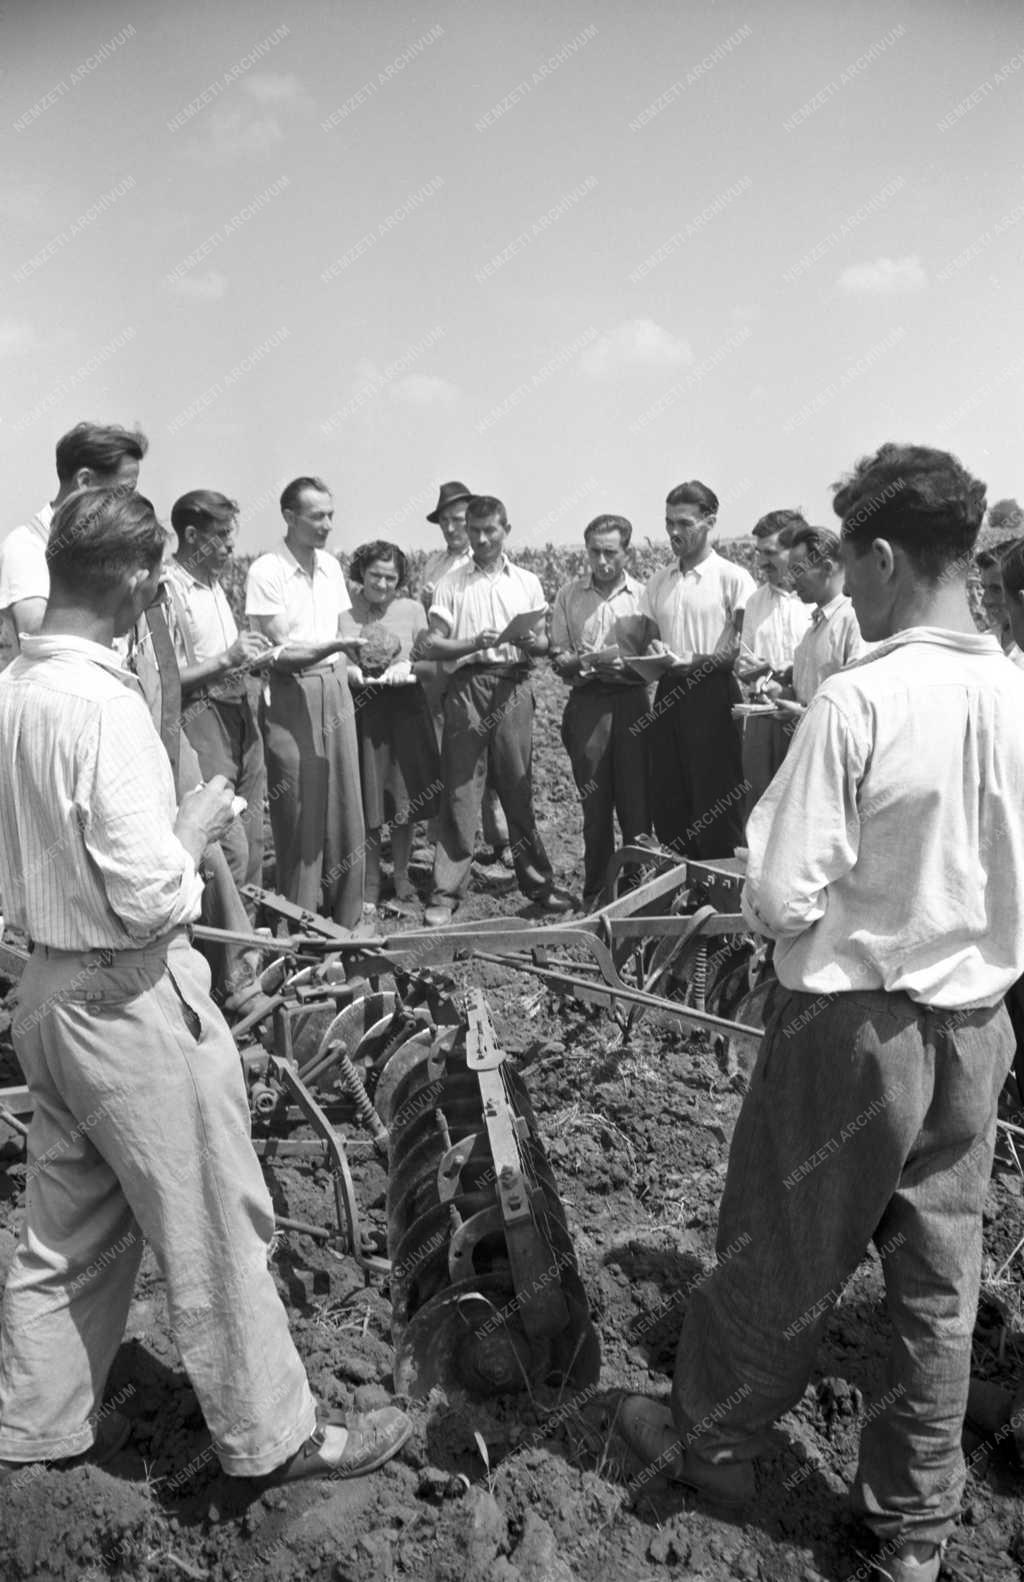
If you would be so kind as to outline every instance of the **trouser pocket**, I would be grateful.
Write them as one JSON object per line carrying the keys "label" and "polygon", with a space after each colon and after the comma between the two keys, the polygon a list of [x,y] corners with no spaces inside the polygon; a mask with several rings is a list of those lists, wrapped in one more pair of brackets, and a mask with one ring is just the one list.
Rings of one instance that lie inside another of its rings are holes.
{"label": "trouser pocket", "polygon": [[199,1014],[186,998],[169,966],[167,967],[167,975],[180,1004],[186,1028],[197,1043],[201,1040],[203,1029],[202,1019]]}

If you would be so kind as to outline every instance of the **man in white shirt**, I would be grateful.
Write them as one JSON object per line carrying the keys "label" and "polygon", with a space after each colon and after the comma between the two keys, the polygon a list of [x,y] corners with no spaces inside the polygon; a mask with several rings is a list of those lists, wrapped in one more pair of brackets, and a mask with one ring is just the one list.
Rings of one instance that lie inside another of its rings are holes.
{"label": "man in white shirt", "polygon": [[740,617],[756,586],[748,571],[716,554],[707,540],[717,521],[718,498],[703,482],[692,481],[673,488],[666,501],[666,528],[676,564],[655,572],[645,587],[640,609],[650,619],[651,651],[674,655],[675,663],[660,679],[652,711],[651,780],[653,822],[659,841],[684,856],[710,858],[730,856],[743,839],[743,815],[746,791],[739,732],[730,712],[739,694],[732,672],[739,644]]}
{"label": "man in white shirt", "polygon": [[121,486],[134,490],[138,480],[140,464],[149,446],[145,434],[116,426],[81,422],[61,437],[56,446],[56,464],[59,486],[53,502],[40,508],[27,524],[14,529],[0,545],[0,609],[13,625],[15,634],[37,632],[43,620],[49,591],[49,575],[46,563],[46,547],[54,511],[71,495],[82,489]]}
{"label": "man in white shirt", "polygon": [[793,724],[800,719],[824,680],[867,651],[851,600],[843,593],[844,569],[838,536],[824,528],[806,527],[794,533],[789,552],[789,571],[801,600],[812,608],[810,625],[795,649],[789,686],[773,682],[765,686],[766,695],[775,696],[777,707]]}
{"label": "man in white shirt", "polygon": [[202,852],[230,821],[231,787],[220,776],[176,802],[171,768],[137,685],[111,650],[158,594],[165,535],[149,501],[121,489],[76,493],[57,512],[47,551],[50,578],[44,623],[0,681],[0,878],[11,922],[33,940],[11,1032],[35,1104],[27,1144],[31,1179],[24,1230],[6,1277],[0,1333],[0,1466],[8,1475],[29,1464],[92,1453],[105,1460],[126,1442],[131,1423],[103,1406],[104,1385],[123,1336],[145,1238],[152,1246],[166,1283],[172,1333],[226,1474],[282,1482],[313,1475],[357,1476],[382,1464],[409,1437],[409,1420],[391,1407],[343,1427],[316,1427],[316,1406],[267,1262],[275,1214],[251,1141],[247,1098],[237,1048],[210,994],[210,972],[185,932],[200,910]]}
{"label": "man in white shirt", "polygon": [[[752,594],[743,613],[740,653],[735,666],[741,681],[756,683],[755,698],[765,685],[790,673],[795,649],[810,624],[810,611],[793,589],[788,563],[793,534],[808,525],[800,512],[784,509],[768,513],[753,526],[758,568],[765,579]],[[743,771],[748,784],[747,814],[760,798],[785,758],[793,723],[777,717],[752,715],[744,721],[742,740]]]}
{"label": "man in white shirt", "polygon": [[[472,559],[466,522],[467,507],[473,493],[461,481],[454,480],[440,484],[437,504],[425,520],[439,526],[446,546],[427,558],[420,577],[420,598],[428,615],[436,588],[443,576]],[[512,868],[507,822],[489,772],[481,805],[481,824],[483,848],[476,853],[476,859],[486,867],[498,862],[504,868]],[[451,671],[451,665],[440,663],[429,665],[421,661],[419,676],[433,719],[439,746],[442,740],[444,716],[444,698]],[[429,839],[437,841],[437,820],[430,820]]]}
{"label": "man in white shirt", "polygon": [[287,531],[281,549],[259,556],[248,569],[245,612],[255,629],[280,648],[269,669],[269,701],[263,717],[270,816],[275,848],[277,889],[292,902],[312,912],[321,911],[345,927],[357,928],[362,918],[365,840],[354,711],[346,676],[345,652],[356,652],[353,638],[341,636],[341,616],[352,606],[340,563],[324,549],[333,526],[334,502],[326,484],[314,477],[300,477],[286,486],[280,500]]}
{"label": "man in white shirt", "polygon": [[177,554],[168,566],[165,580],[174,614],[173,633],[181,676],[182,726],[197,754],[204,779],[223,774],[246,804],[241,820],[246,839],[246,860],[240,883],[262,884],[263,832],[265,777],[263,746],[246,677],[272,646],[261,633],[240,633],[219,579],[232,554],[238,531],[238,503],[215,491],[195,490],[180,497],[171,509],[171,522],[177,537]]}
{"label": "man in white shirt", "polygon": [[741,905],[753,926],[775,940],[778,978],[759,1057],[733,1138],[718,1228],[719,1267],[691,1296],[676,1362],[671,1414],[635,1396],[621,1410],[627,1441],[645,1457],[665,1453],[673,1477],[739,1503],[754,1491],[747,1460],[761,1453],[765,1429],[803,1395],[828,1316],[872,1240],[879,1252],[895,1334],[887,1374],[887,1403],[863,1427],[855,1499],[879,1546],[874,1573],[895,1582],[935,1582],[966,1478],[960,1445],[981,1269],[982,1213],[993,1155],[998,1097],[1014,1047],[1002,996],[1024,967],[1024,678],[1005,662],[995,638],[977,633],[966,593],[968,559],[984,514],[985,490],[951,455],[922,447],[884,446],[836,490],[846,584],[871,653],[825,680],[807,710],[784,764],[748,823],[749,866]]}
{"label": "man in white shirt", "polygon": [[488,765],[508,820],[517,880],[523,893],[547,913],[571,910],[572,899],[554,886],[552,868],[536,824],[532,798],[532,729],[535,704],[530,679],[531,660],[549,650],[542,620],[515,641],[499,641],[513,617],[545,612],[546,602],[538,577],[511,563],[504,549],[510,526],[503,502],[483,495],[469,500],[467,520],[473,559],[449,572],[436,588],[427,633],[418,638],[413,657],[454,662],[446,694],[441,773],[445,788],[434,867],[432,903],[424,915],[429,927],[447,924],[462,900],[468,882]]}
{"label": "man in white shirt", "polygon": [[[564,585],[557,593],[551,618],[550,655],[555,671],[571,688],[562,720],[562,734],[582,806],[584,842],[584,908],[589,911],[600,904],[608,867],[615,850],[615,821],[617,816],[624,845],[650,832],[647,750],[641,731],[650,701],[644,680],[626,665],[621,655],[623,629],[638,616],[643,587],[626,570],[633,525],[624,517],[604,514],[591,521],[583,532],[590,572]],[[617,656],[601,657],[616,646],[621,650]]]}

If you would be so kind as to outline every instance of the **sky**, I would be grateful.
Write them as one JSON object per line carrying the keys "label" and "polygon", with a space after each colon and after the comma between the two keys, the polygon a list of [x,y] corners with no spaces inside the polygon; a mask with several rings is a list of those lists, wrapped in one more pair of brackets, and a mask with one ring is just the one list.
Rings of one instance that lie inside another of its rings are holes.
{"label": "sky", "polygon": [[558,7],[493,0],[357,4],[350,0],[75,0],[0,0],[0,442],[5,532],[53,496],[55,439],[81,418],[141,425],[151,441],[140,485],[165,517],[181,492],[217,488],[241,503],[240,552],[265,550],[280,536],[279,490],[300,473],[323,476],[336,496],[336,550],[381,535],[413,549],[440,541],[425,519],[445,478],[506,501],[515,543],[574,542],[599,512],[626,514],[639,537],[663,534],[663,497],[675,483],[699,477],[719,494],[721,534],[744,534],[766,510],[799,505],[812,521],[831,522],[831,484],[861,456],[889,438],[948,447],[989,484],[989,500],[1023,494],[1024,14],[1016,0],[775,0],[771,7],[748,0],[564,0]]}

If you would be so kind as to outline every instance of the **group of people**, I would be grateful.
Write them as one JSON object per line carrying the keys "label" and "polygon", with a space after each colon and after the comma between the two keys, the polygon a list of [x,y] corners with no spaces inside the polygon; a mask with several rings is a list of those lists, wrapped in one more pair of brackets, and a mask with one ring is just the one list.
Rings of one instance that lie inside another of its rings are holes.
{"label": "group of people", "polygon": [[[22,651],[0,680],[0,886],[9,920],[33,942],[13,1036],[34,1100],[25,1227],[8,1273],[0,1332],[0,1468],[118,1447],[128,1427],[101,1409],[103,1383],[121,1337],[144,1233],[162,1263],[176,1340],[226,1473],[273,1478],[364,1474],[397,1452],[412,1426],[393,1406],[341,1425],[320,1421],[266,1263],[274,1216],[250,1141],[241,1063],[186,928],[200,914],[203,864],[255,874],[264,774],[282,890],[352,926],[379,884],[381,833],[388,822],[401,902],[409,844],[395,826],[430,818],[436,846],[429,921],[447,921],[464,895],[490,788],[502,806],[518,885],[545,912],[566,909],[533,816],[531,666],[547,655],[569,689],[562,730],[584,806],[587,901],[599,896],[616,816],[627,842],[649,831],[683,855],[715,857],[748,848],[742,908],[752,930],[773,940],[777,988],[730,1152],[714,1272],[690,1292],[669,1403],[622,1397],[607,1426],[644,1478],[665,1475],[720,1503],[747,1504],[770,1424],[802,1397],[828,1316],[870,1242],[879,1251],[894,1332],[884,1406],[865,1424],[854,1498],[877,1543],[874,1573],[893,1582],[935,1582],[966,1478],[961,1446],[998,1100],[1014,1048],[1003,1000],[1024,970],[1024,681],[1011,646],[1024,635],[1024,548],[998,561],[1007,633],[978,633],[967,587],[986,489],[945,451],[886,444],[835,488],[838,535],[775,511],[755,527],[763,586],[709,547],[718,500],[698,481],[669,492],[665,520],[674,560],[641,587],[628,573],[629,521],[600,516],[586,528],[589,574],[560,589],[549,613],[540,584],[505,552],[511,527],[502,501],[445,484],[434,516],[447,539],[419,600],[403,597],[404,555],[382,540],[356,552],[352,591],[327,546],[334,502],[322,480],[300,477],[283,492],[284,544],[250,566],[241,635],[217,580],[236,531],[233,502],[200,490],[174,505],[175,559],[151,504],[135,491],[144,437],[82,425],[59,442],[57,500],[1,546],[0,603],[12,611]],[[251,818],[232,845],[237,797]]]}
{"label": "group of people", "polygon": [[[540,582],[507,553],[511,525],[503,502],[453,481],[442,484],[430,520],[443,534],[444,547],[429,558],[412,597],[403,549],[380,539],[356,547],[345,574],[328,548],[335,502],[321,478],[295,478],[282,492],[283,541],[248,568],[241,633],[220,581],[237,540],[239,505],[215,490],[191,490],[173,504],[161,599],[125,646],[171,737],[179,728],[204,780],[223,773],[246,806],[220,844],[237,887],[262,883],[264,808],[269,806],[277,890],[297,906],[351,928],[375,922],[381,904],[415,916],[419,899],[408,874],[414,831],[423,825],[435,851],[427,923],[443,924],[457,911],[475,871],[487,883],[513,869],[521,891],[543,912],[564,914],[576,900],[557,886],[535,814],[532,793],[533,669],[545,654],[568,689],[561,729],[583,811],[584,911],[599,905],[615,846],[654,836],[682,856],[721,857],[743,844],[743,823],[783,760],[795,722],[825,677],[865,650],[850,602],[843,594],[838,538],[791,509],[768,512],[753,528],[762,583],[711,547],[719,501],[697,480],[671,490],[665,506],[672,561],[642,586],[629,572],[632,525],[623,515],[598,515],[584,530],[588,572],[558,590],[550,610]],[[57,498],[0,545],[0,604],[17,632],[32,634],[42,619],[49,591],[45,549],[54,511],[81,486],[135,487],[147,440],[135,431],[81,424],[59,441]],[[381,857],[389,843],[393,871],[390,897],[384,895]],[[733,717],[744,696],[760,702],[743,721]]]}

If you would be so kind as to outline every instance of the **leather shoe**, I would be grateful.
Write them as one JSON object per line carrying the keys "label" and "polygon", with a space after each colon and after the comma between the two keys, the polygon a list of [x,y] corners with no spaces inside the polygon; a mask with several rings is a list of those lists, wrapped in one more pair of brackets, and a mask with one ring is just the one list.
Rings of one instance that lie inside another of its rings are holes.
{"label": "leather shoe", "polygon": [[361,1414],[345,1426],[330,1424],[320,1425],[291,1458],[263,1478],[253,1480],[265,1488],[308,1478],[352,1479],[364,1476],[380,1468],[400,1450],[410,1437],[413,1426],[409,1417],[397,1407],[390,1406]]}
{"label": "leather shoe", "polygon": [[751,1503],[755,1492],[753,1471],[749,1462],[707,1460],[683,1444],[668,1407],[643,1395],[626,1395],[616,1402],[607,1445],[628,1475],[632,1484],[640,1485],[660,1478],[682,1484],[720,1507],[737,1509]]}
{"label": "leather shoe", "polygon": [[532,898],[536,906],[545,913],[554,914],[564,914],[575,910],[576,904],[572,896],[567,892],[552,886],[547,890]]}
{"label": "leather shoe", "polygon": [[424,921],[427,926],[432,928],[445,926],[451,922],[455,911],[451,905],[444,903],[437,903],[426,907],[424,914]]}

